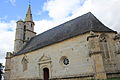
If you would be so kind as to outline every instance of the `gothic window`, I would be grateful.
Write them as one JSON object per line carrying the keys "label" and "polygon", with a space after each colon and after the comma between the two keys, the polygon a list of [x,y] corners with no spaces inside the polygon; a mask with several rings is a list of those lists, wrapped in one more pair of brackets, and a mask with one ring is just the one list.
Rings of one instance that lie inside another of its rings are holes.
{"label": "gothic window", "polygon": [[116,52],[119,53],[120,51],[120,41],[117,41],[116,44]]}
{"label": "gothic window", "polygon": [[120,50],[120,41],[118,41],[118,50]]}
{"label": "gothic window", "polygon": [[23,57],[22,61],[23,71],[27,70],[28,64],[28,62],[26,58],[27,57]]}
{"label": "gothic window", "polygon": [[90,48],[91,50],[95,48],[95,41],[93,40],[91,40],[89,44],[90,46]]}
{"label": "gothic window", "polygon": [[120,34],[116,34],[114,38],[115,42],[115,53],[119,54],[120,52]]}
{"label": "gothic window", "polygon": [[103,33],[100,37],[100,47],[103,54],[103,58],[107,59],[110,58],[109,49],[108,45],[107,36],[104,34]]}

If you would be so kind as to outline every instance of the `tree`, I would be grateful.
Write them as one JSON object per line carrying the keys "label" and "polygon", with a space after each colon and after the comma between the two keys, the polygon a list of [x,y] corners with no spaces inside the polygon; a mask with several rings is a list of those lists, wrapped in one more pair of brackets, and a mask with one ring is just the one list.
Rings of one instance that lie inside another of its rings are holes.
{"label": "tree", "polygon": [[2,63],[0,63],[0,80],[2,79],[3,70],[4,66],[3,67]]}

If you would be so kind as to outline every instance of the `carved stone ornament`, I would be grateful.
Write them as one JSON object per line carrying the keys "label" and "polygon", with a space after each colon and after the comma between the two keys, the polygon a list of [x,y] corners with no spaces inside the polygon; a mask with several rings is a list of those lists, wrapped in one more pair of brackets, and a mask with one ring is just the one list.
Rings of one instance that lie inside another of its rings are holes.
{"label": "carved stone ornament", "polygon": [[48,63],[46,62],[51,62],[51,58],[48,56],[44,55],[39,59],[38,63],[39,61],[39,64]]}
{"label": "carved stone ornament", "polygon": [[94,33],[95,32],[90,31],[90,35],[87,37],[87,41],[90,39],[88,38],[92,38],[97,37],[99,36]]}
{"label": "carved stone ornament", "polygon": [[27,56],[24,56],[21,62],[23,66],[23,71],[27,70],[27,67],[28,63]]}
{"label": "carved stone ornament", "polygon": [[117,33],[113,39],[116,40],[120,40],[120,32],[118,35]]}

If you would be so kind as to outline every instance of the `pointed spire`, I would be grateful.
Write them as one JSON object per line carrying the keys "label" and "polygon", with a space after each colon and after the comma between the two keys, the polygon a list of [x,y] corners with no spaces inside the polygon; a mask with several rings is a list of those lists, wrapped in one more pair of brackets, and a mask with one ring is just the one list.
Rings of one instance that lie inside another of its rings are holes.
{"label": "pointed spire", "polygon": [[28,10],[26,16],[25,21],[33,21],[32,18],[31,5],[29,4]]}

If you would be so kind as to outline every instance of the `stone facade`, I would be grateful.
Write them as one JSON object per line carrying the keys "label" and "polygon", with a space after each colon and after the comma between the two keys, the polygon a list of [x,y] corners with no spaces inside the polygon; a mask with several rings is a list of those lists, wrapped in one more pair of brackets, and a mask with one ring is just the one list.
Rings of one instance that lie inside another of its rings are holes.
{"label": "stone facade", "polygon": [[[71,78],[91,78],[104,79],[108,77],[110,77],[110,75],[108,75],[106,74],[110,74],[114,73],[116,77],[120,76],[118,75],[120,68],[120,64],[116,62],[119,62],[119,54],[115,54],[114,46],[115,42],[113,38],[115,37],[115,33],[103,33],[110,37],[107,39],[111,41],[108,43],[112,46],[109,46],[111,51],[109,54],[110,54],[110,60],[105,61],[102,55],[103,54],[101,50],[100,49],[99,43],[99,38],[102,33],[93,33],[96,34],[91,36],[91,32],[66,40],[52,45],[51,45],[26,54],[16,56],[11,58],[11,65],[10,78],[11,80],[18,79],[43,79],[43,70],[44,68],[48,68],[49,70],[49,75],[50,79],[58,79],[65,80],[65,78],[69,78],[73,80],[75,80]],[[28,62],[27,64],[27,68],[24,72],[22,61],[22,59],[25,57]],[[67,57],[68,61],[69,59],[69,64],[65,65],[62,60],[62,57]],[[91,41],[93,43],[90,45]],[[98,36],[95,36],[96,35]]]}
{"label": "stone facade", "polygon": [[[82,35],[75,38],[70,38],[72,39],[68,40],[43,48],[36,51],[30,52],[29,54],[21,55],[14,57],[11,59],[13,64],[12,63],[13,68],[11,72],[11,79],[22,78],[38,78],[42,79],[43,77],[43,68],[47,67],[48,69],[49,67],[50,78],[64,78],[68,76],[69,77],[74,77],[74,75],[79,75],[77,76],[84,75],[89,75],[93,74],[93,69],[92,60],[89,56],[88,47],[87,45],[88,41],[86,40],[87,36],[87,34],[83,36]],[[26,71],[23,71],[23,65],[21,63],[22,60],[25,55],[28,62],[28,67]],[[69,63],[68,65],[64,65],[61,59],[64,55],[65,56],[69,59]],[[16,72],[13,71],[18,71]],[[18,72],[19,72],[20,73],[16,73]],[[80,64],[82,65],[79,65]],[[76,66],[73,66],[74,65]]]}
{"label": "stone facade", "polygon": [[5,76],[5,80],[42,80],[46,78],[44,77],[48,77],[51,80],[73,80],[92,79],[103,79],[115,77],[120,77],[120,59],[119,61],[120,55],[120,34],[118,34],[114,32],[109,32],[100,31],[102,32],[97,32],[90,30],[85,33],[71,37],[62,41],[57,42],[35,50],[33,51],[27,52],[23,54],[15,55],[16,53],[20,51],[27,42],[28,41],[34,36],[35,36],[34,27],[34,23],[32,20],[30,5],[26,16],[25,21],[18,21],[17,24],[16,34],[15,41],[15,49],[13,53],[8,52],[6,56]]}

